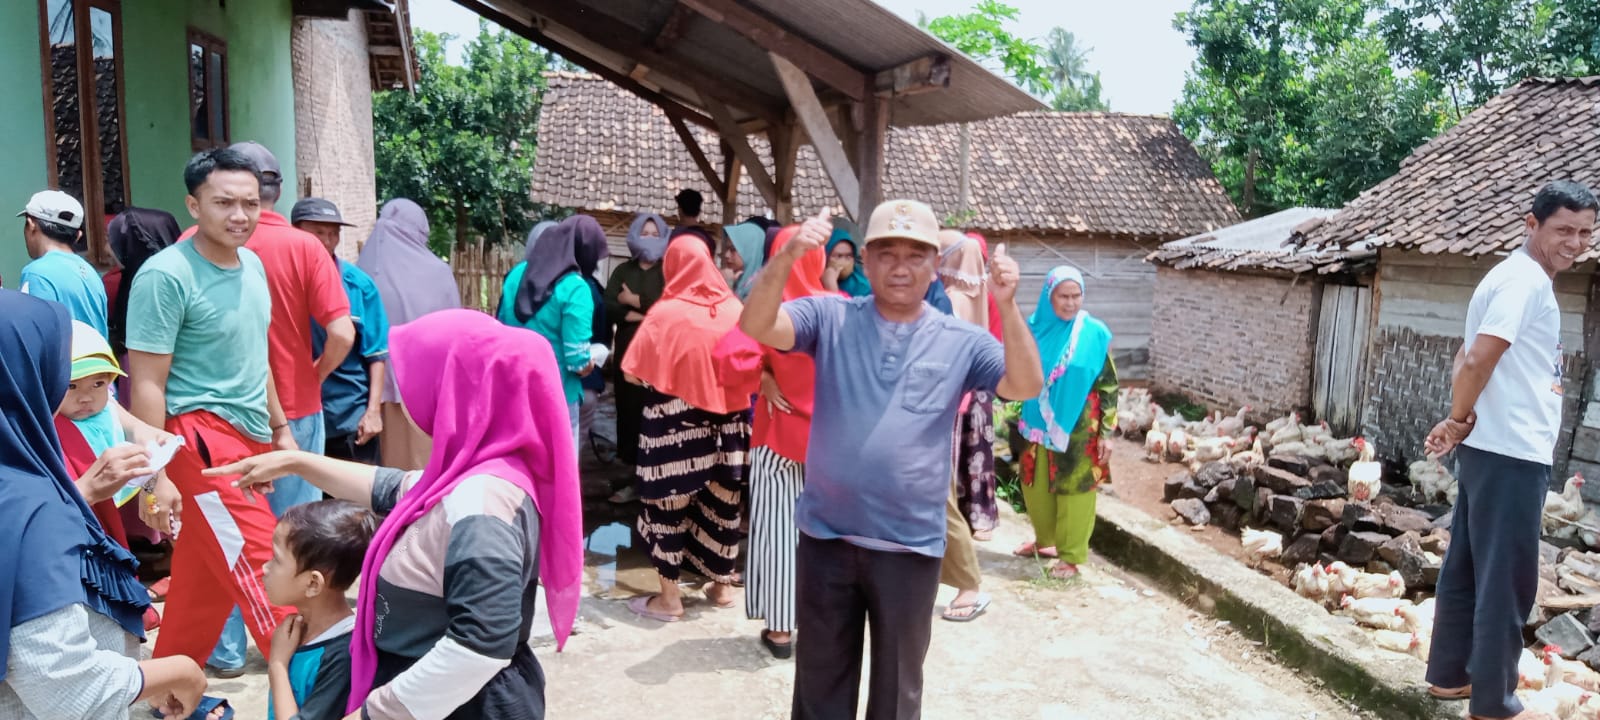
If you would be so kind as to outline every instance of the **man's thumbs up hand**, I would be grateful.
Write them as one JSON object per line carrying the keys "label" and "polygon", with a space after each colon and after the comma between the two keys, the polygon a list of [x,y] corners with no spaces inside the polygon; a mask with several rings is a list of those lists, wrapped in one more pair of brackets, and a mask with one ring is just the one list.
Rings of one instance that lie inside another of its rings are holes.
{"label": "man's thumbs up hand", "polygon": [[1007,254],[1006,245],[1002,243],[997,245],[990,263],[989,271],[991,292],[997,302],[1005,302],[1014,300],[1020,278],[1020,268],[1016,261]]}

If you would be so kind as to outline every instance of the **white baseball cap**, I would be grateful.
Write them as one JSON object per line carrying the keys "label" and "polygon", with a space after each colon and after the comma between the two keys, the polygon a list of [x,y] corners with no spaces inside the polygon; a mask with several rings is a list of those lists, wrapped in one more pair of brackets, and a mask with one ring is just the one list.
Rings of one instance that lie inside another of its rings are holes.
{"label": "white baseball cap", "polygon": [[84,211],[80,202],[67,193],[57,190],[45,190],[33,195],[23,211],[18,213],[17,217],[29,216],[35,219],[59,224],[74,229],[81,229],[83,223]]}

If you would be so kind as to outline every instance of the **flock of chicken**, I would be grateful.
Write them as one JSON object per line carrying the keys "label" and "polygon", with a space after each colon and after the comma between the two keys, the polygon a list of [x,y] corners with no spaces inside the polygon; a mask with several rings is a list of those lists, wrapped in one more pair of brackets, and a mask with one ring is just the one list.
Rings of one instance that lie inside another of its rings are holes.
{"label": "flock of chicken", "polygon": [[[1349,469],[1349,498],[1359,501],[1371,501],[1381,489],[1382,467],[1376,460],[1376,447],[1362,437],[1336,438],[1325,422],[1309,425],[1300,423],[1301,416],[1294,412],[1269,422],[1259,429],[1245,420],[1252,408],[1245,406],[1229,417],[1219,410],[1197,421],[1188,421],[1180,414],[1166,412],[1143,388],[1122,389],[1118,407],[1118,430],[1124,438],[1143,441],[1148,462],[1183,462],[1194,472],[1208,462],[1226,461],[1242,470],[1252,470],[1273,457],[1298,457]],[[1454,505],[1457,491],[1455,479],[1439,461],[1426,459],[1410,464],[1407,475],[1423,503],[1440,502]],[[1600,529],[1600,517],[1596,518],[1596,527]]]}
{"label": "flock of chicken", "polygon": [[1340,561],[1335,561],[1325,566],[1320,563],[1305,565],[1292,575],[1292,586],[1299,595],[1322,603],[1333,612],[1350,616],[1358,625],[1373,631],[1373,639],[1380,647],[1397,652],[1411,654],[1426,660],[1429,652],[1433,622],[1434,601],[1431,597],[1416,604],[1404,598],[1406,586],[1399,572],[1381,574],[1364,572]]}

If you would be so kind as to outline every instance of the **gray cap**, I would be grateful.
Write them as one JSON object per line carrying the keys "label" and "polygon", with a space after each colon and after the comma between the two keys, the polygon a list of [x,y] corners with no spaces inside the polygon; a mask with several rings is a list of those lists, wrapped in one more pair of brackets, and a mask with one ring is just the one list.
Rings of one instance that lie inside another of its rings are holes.
{"label": "gray cap", "polygon": [[18,217],[28,216],[40,220],[55,223],[73,229],[81,229],[83,223],[84,211],[81,203],[67,193],[57,190],[45,190],[33,195],[23,211],[18,213]]}
{"label": "gray cap", "polygon": [[336,206],[331,201],[321,198],[309,197],[300,200],[293,206],[290,216],[290,223],[295,224],[303,222],[317,222],[332,223],[347,226],[355,225],[344,220]]}
{"label": "gray cap", "polygon": [[229,149],[239,153],[250,159],[256,166],[262,177],[263,184],[278,185],[282,183],[282,175],[280,166],[276,158],[264,145],[251,141],[246,141],[233,144]]}

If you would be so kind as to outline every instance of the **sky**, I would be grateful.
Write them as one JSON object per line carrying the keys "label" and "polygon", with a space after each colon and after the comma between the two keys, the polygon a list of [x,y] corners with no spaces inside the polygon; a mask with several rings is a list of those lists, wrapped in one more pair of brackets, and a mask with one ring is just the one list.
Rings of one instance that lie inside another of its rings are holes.
{"label": "sky", "polygon": [[[1088,56],[1090,69],[1099,71],[1112,111],[1167,115],[1182,92],[1184,74],[1196,55],[1180,33],[1172,28],[1173,14],[1190,8],[1190,0],[1004,0],[1020,10],[1020,20],[1007,30],[1024,37],[1039,40],[1053,27],[1062,27],[1073,33],[1081,45],[1092,49]],[[479,16],[449,0],[409,0],[413,26],[468,37],[476,34]],[[966,12],[977,0],[876,0],[882,5],[913,23],[919,11],[929,17]],[[451,61],[459,61],[459,53],[452,53]]]}

